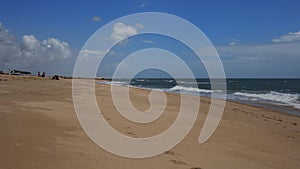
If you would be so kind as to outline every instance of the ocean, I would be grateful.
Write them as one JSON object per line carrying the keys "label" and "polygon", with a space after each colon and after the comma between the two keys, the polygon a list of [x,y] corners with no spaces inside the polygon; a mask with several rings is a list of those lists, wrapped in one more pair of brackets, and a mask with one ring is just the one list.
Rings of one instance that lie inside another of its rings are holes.
{"label": "ocean", "polygon": [[[227,100],[243,103],[256,106],[263,107],[295,115],[300,116],[300,79],[239,79],[235,78],[233,79],[226,79],[227,87],[227,92],[226,96]],[[111,81],[101,82],[100,83],[110,84],[115,85],[135,87],[140,88],[154,90],[158,90],[166,92],[182,93],[186,94],[203,96],[210,97],[213,92],[221,92],[217,90],[215,91],[211,90],[211,84],[209,79],[198,79],[194,80],[188,79],[177,79],[177,80],[169,78],[164,79],[160,78],[135,78],[130,81],[125,79],[120,79]]]}

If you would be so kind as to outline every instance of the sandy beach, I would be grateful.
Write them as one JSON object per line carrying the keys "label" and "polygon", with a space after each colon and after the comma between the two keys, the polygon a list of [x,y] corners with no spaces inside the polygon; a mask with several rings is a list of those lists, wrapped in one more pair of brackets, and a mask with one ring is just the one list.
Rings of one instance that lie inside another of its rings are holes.
{"label": "sandy beach", "polygon": [[[251,169],[255,168],[264,169],[297,169],[300,165],[300,118],[271,110],[228,101],[221,121],[214,135],[204,144],[198,144],[198,137],[210,106],[210,98],[201,98],[201,104],[199,114],[194,126],[186,138],[174,148],[158,156],[144,159],[131,159],[116,156],[104,150],[91,141],[81,127],[75,112],[72,100],[72,79],[52,80],[34,77],[24,77],[1,75],[0,80],[0,169],[97,169],[161,169],[214,169],[218,168],[239,169]],[[166,93],[167,99],[167,106],[163,115],[157,120],[148,124],[138,124],[128,121],[118,113],[113,104],[109,85],[97,84],[96,89],[97,99],[105,118],[113,128],[124,134],[134,138],[153,136],[167,129],[174,121],[180,107],[180,95],[172,93]],[[148,98],[149,90],[131,88],[130,93],[131,103],[139,110],[145,110],[149,108]]]}

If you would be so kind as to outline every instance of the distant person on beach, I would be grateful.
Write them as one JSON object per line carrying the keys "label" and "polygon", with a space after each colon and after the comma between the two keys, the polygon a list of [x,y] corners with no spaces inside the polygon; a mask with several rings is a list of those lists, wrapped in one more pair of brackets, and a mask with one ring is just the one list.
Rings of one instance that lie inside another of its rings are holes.
{"label": "distant person on beach", "polygon": [[42,77],[45,77],[46,75],[46,73],[44,71],[42,74]]}
{"label": "distant person on beach", "polygon": [[42,76],[40,75],[40,71],[38,71],[38,77]]}

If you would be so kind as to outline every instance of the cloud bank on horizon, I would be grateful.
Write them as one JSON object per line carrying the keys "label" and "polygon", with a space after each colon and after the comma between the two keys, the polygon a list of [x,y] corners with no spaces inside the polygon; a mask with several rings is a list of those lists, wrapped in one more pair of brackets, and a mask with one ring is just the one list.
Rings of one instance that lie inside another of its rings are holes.
{"label": "cloud bank on horizon", "polygon": [[297,32],[291,32],[286,35],[280,36],[279,38],[275,38],[271,40],[276,43],[285,42],[291,42],[300,41],[300,30]]}
{"label": "cloud bank on horizon", "polygon": [[71,50],[67,42],[54,38],[50,37],[44,40],[40,41],[32,34],[28,35],[23,35],[19,42],[14,35],[10,33],[8,29],[6,28],[0,23],[0,68],[8,70],[11,69],[29,69],[32,71],[43,70],[46,65],[51,65],[55,68],[58,62],[64,62],[70,59],[72,54]]}

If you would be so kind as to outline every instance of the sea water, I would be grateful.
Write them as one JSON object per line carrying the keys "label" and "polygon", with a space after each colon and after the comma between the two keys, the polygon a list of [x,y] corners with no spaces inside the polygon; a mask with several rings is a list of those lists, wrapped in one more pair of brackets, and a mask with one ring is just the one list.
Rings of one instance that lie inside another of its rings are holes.
{"label": "sea water", "polygon": [[[236,79],[226,79],[226,84],[227,88],[226,93],[226,98],[229,100],[272,109],[300,116],[300,79]],[[105,83],[115,85],[136,87],[141,88],[153,90],[158,90],[168,92],[180,93],[210,97],[212,93],[217,92],[221,92],[217,89],[211,90],[211,83],[210,79],[198,79],[194,80],[190,79],[173,79],[169,78],[165,79],[161,78],[137,78],[129,80],[125,79],[121,79],[103,82],[99,83]]]}

